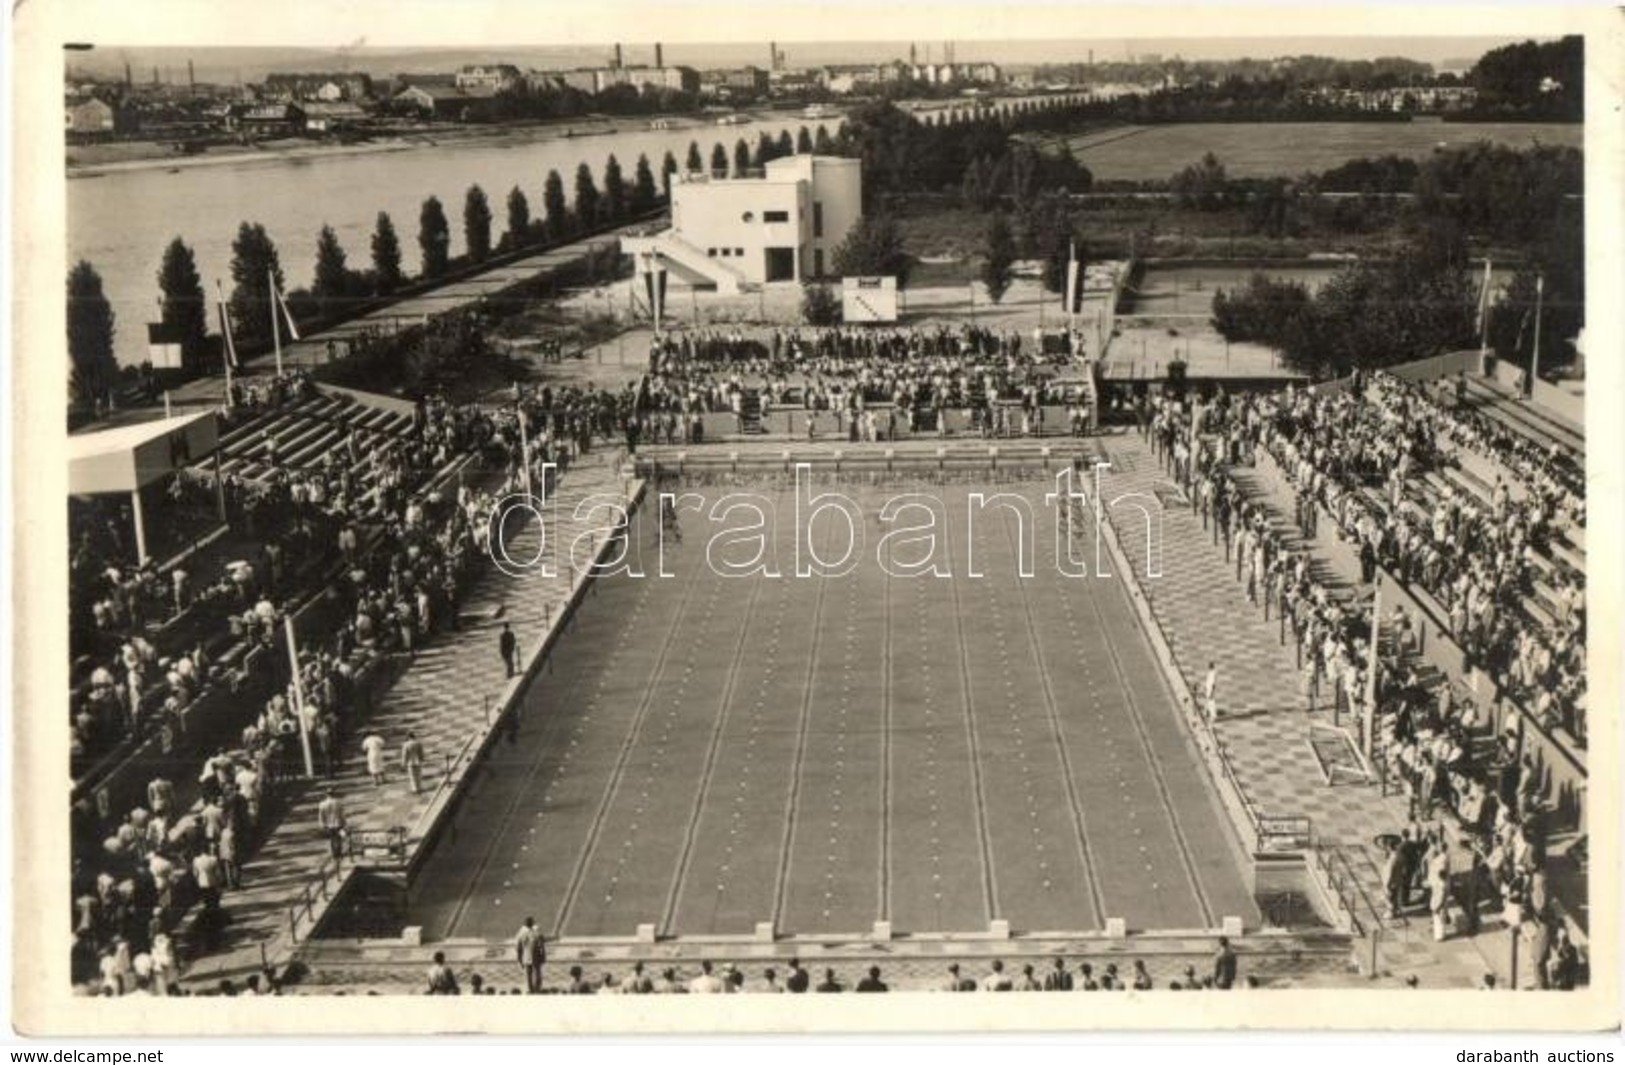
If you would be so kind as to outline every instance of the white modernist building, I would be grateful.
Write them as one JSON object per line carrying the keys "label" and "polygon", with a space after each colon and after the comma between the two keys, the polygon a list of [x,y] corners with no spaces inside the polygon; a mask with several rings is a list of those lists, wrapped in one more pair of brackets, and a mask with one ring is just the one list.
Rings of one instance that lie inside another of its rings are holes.
{"label": "white modernist building", "polygon": [[760,175],[726,178],[697,173],[678,176],[672,187],[671,227],[656,233],[621,238],[621,251],[632,256],[640,274],[658,268],[668,270],[675,279],[697,287],[714,287],[720,294],[738,294],[745,286],[823,276],[831,269],[834,251],[861,216],[861,164],[855,159],[803,154],[769,161]]}

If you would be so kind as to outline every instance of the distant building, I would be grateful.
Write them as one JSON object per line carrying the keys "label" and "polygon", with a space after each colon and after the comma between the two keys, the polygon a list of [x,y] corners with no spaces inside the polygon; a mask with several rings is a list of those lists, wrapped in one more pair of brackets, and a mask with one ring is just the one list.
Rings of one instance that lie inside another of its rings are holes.
{"label": "distant building", "polygon": [[792,94],[801,93],[817,87],[820,81],[813,72],[802,70],[775,70],[769,74],[770,90],[775,94]]}
{"label": "distant building", "polygon": [[631,86],[641,93],[656,91],[670,91],[697,94],[702,86],[699,71],[683,66],[612,66],[606,67],[530,73],[524,77],[535,89],[539,80],[551,87],[568,87],[594,96],[614,86]]}
{"label": "distant building", "polygon": [[457,88],[467,90],[488,90],[493,93],[507,91],[516,87],[524,80],[517,67],[507,64],[492,64],[490,65],[466,65],[455,75],[454,84]]}
{"label": "distant building", "polygon": [[86,99],[68,100],[65,105],[66,119],[66,131],[71,134],[83,136],[110,135],[116,131],[117,117],[114,107],[102,99],[91,97]]}
{"label": "distant building", "polygon": [[434,120],[463,122],[479,120],[489,113],[492,98],[496,95],[494,90],[483,88],[462,88],[440,84],[419,84],[409,86],[394,96],[395,103],[416,109],[421,117]]}
{"label": "distant building", "polygon": [[701,173],[681,175],[672,187],[671,227],[657,234],[621,238],[622,251],[639,261],[656,260],[691,285],[714,286],[721,293],[738,293],[744,286],[822,276],[832,267],[833,252],[861,216],[861,162],[856,159],[801,154],[769,161],[761,175],[727,179]]}
{"label": "distant building", "polygon": [[723,72],[721,85],[733,92],[757,95],[766,93],[769,88],[769,72],[749,64],[742,69]]}
{"label": "distant building", "polygon": [[302,105],[304,116],[304,128],[310,132],[333,132],[357,126],[367,119],[367,112],[355,103],[317,101]]}
{"label": "distant building", "polygon": [[592,69],[565,70],[556,75],[561,82],[568,87],[587,94],[596,94],[599,90],[599,79],[600,71]]}
{"label": "distant building", "polygon": [[296,101],[318,100],[328,102],[346,101],[355,102],[371,99],[375,93],[370,75],[359,73],[279,73],[266,76],[261,96],[268,101]]}
{"label": "distant building", "polygon": [[304,127],[304,110],[299,104],[286,103],[282,104],[265,104],[248,108],[238,117],[238,128],[246,132],[264,136],[281,136],[301,132]]}
{"label": "distant building", "polygon": [[652,67],[634,66],[605,68],[593,71],[595,78],[595,92],[601,92],[614,85],[629,85],[641,92],[665,90],[692,93],[699,92],[700,80],[698,72],[689,67]]}

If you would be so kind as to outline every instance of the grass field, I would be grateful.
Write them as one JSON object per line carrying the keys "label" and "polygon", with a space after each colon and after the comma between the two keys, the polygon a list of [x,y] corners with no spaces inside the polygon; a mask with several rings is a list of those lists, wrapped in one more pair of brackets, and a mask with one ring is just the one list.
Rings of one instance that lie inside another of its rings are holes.
{"label": "grass field", "polygon": [[1356,157],[1392,154],[1422,159],[1442,143],[1455,148],[1486,139],[1525,149],[1536,143],[1580,147],[1583,142],[1583,126],[1554,124],[1413,122],[1409,123],[1303,123],[1181,124],[1127,128],[1075,137],[1071,143],[1074,154],[1098,180],[1163,180],[1211,152],[1221,161],[1230,177],[1292,176],[1329,169]]}
{"label": "grass field", "polygon": [[[785,578],[725,579],[707,567],[704,523],[690,515],[684,543],[668,550],[672,579],[604,578],[526,699],[518,742],[497,746],[447,838],[415,886],[411,921],[430,938],[505,938],[527,914],[553,935],[628,936],[644,921],[671,935],[745,934],[770,919],[782,934],[866,934],[875,919],[890,919],[898,932],[974,932],[1003,917],[1018,931],[1088,931],[1123,916],[1131,929],[1212,928],[1233,914],[1255,927],[1259,918],[1210,786],[1119,579],[1057,579],[1053,527],[1040,482],[1017,487],[1043,519],[1032,533],[1037,579],[1016,578],[1018,520],[995,506],[968,524],[968,486],[928,488],[945,501],[949,579],[888,577],[875,561],[878,508],[892,490],[845,486],[867,515],[867,558],[846,578],[792,579],[794,495],[764,485],[780,519],[770,541]],[[827,556],[840,553],[834,523],[818,522],[813,532]],[[642,529],[646,568],[654,569],[654,529]]]}

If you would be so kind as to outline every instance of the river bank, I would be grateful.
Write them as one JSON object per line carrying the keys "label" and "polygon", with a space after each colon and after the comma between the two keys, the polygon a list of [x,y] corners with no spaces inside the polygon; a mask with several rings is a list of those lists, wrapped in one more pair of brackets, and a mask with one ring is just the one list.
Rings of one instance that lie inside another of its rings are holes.
{"label": "river bank", "polygon": [[[151,170],[160,171],[371,154],[460,145],[521,146],[567,139],[572,140],[652,130],[657,121],[663,130],[726,131],[736,127],[716,125],[714,116],[677,114],[648,116],[584,116],[569,120],[507,123],[494,125],[427,125],[407,130],[394,130],[360,143],[321,142],[302,138],[285,138],[248,145],[232,145],[191,155],[177,154],[166,141],[131,141],[68,147],[66,176],[72,179]],[[770,110],[750,113],[753,120],[804,123],[839,123],[840,118],[806,119],[799,111]]]}

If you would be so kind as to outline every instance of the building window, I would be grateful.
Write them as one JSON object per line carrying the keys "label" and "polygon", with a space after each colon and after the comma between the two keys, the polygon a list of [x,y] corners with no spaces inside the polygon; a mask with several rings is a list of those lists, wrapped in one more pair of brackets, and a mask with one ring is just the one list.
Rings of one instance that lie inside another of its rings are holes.
{"label": "building window", "polygon": [[744,257],[744,248],[736,248],[734,251],[734,255],[737,257]]}
{"label": "building window", "polygon": [[823,236],[823,214],[821,201],[813,203],[813,222],[814,236],[819,237]]}
{"label": "building window", "polygon": [[709,248],[707,254],[711,257],[717,257],[718,250],[715,248]]}
{"label": "building window", "polygon": [[754,219],[754,213],[750,211],[745,211],[742,216],[742,221],[746,223],[751,223]]}
{"label": "building window", "polygon": [[789,211],[764,211],[763,216],[764,223],[784,223],[789,221]]}

